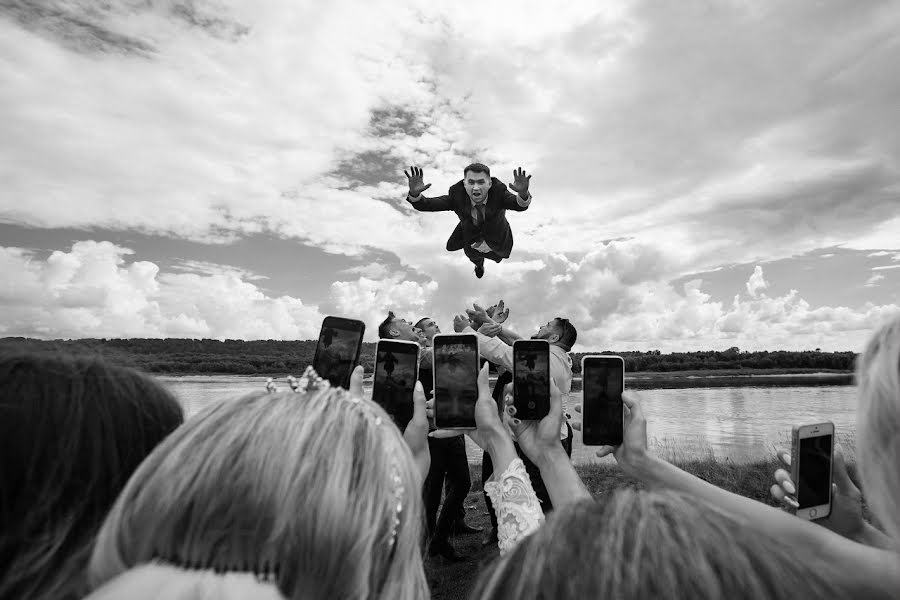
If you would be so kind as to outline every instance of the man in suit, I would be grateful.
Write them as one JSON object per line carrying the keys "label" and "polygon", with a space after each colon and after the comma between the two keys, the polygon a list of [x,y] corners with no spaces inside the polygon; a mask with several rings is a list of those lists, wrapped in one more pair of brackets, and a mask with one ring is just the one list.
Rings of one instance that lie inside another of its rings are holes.
{"label": "man in suit", "polygon": [[525,211],[532,201],[529,191],[530,178],[521,167],[513,171],[514,181],[508,187],[498,179],[490,176],[490,168],[478,162],[465,166],[463,179],[450,187],[447,195],[430,198],[421,195],[432,185],[424,183],[422,168],[410,167],[410,173],[404,172],[408,179],[409,191],[407,199],[415,209],[423,212],[454,211],[460,220],[447,242],[446,247],[449,252],[463,249],[466,255],[475,265],[475,274],[480,279],[484,273],[484,259],[489,258],[497,262],[509,257],[513,244],[512,231],[505,215],[506,210]]}

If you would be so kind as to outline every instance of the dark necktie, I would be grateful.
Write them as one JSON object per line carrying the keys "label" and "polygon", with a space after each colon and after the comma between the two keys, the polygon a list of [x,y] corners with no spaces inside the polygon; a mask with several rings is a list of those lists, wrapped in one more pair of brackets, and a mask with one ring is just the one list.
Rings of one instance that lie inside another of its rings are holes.
{"label": "dark necktie", "polygon": [[475,209],[476,207],[476,216],[477,214],[475,225],[480,228],[484,224],[485,218],[485,210],[483,204],[476,204]]}

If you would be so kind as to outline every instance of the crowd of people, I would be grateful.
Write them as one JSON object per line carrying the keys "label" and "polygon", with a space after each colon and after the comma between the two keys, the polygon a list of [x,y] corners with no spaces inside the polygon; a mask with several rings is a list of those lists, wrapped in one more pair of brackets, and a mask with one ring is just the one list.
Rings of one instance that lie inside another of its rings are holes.
{"label": "crowd of people", "polygon": [[[390,314],[378,329],[380,337],[412,340],[422,345],[421,381],[415,386],[413,419],[402,432],[380,406],[363,396],[363,367],[355,368],[348,390],[330,385],[309,369],[291,391],[260,391],[216,402],[185,421],[178,401],[152,377],[93,358],[23,354],[0,356],[0,599],[225,598],[417,599],[430,597],[424,566],[429,554],[454,559],[449,535],[467,527],[461,504],[471,485],[462,437],[429,426],[434,410],[427,393],[430,339],[440,328],[428,317],[414,324]],[[486,310],[476,306],[454,319],[454,331],[477,333],[483,357],[502,371],[492,391],[486,364],[479,373],[474,428],[465,432],[492,465],[483,485],[495,523],[485,542],[499,544],[499,558],[481,568],[470,599],[697,598],[898,598],[900,585],[900,316],[875,331],[857,362],[858,406],[856,438],[861,490],[849,479],[840,452],[836,455],[832,515],[810,523],[783,510],[725,491],[664,461],[648,449],[645,417],[638,394],[625,393],[625,440],[617,447],[598,447],[597,456],[613,456],[620,468],[643,486],[623,488],[601,500],[594,499],[571,464],[571,441],[578,424],[565,405],[572,379],[568,353],[578,334],[567,319],[553,318],[534,333],[551,345],[551,409],[541,421],[518,420],[508,379],[510,344],[519,337],[506,326],[507,309],[499,304]],[[789,506],[795,488],[786,469],[773,473],[772,496]],[[862,497],[874,516],[871,523],[863,518]]]}

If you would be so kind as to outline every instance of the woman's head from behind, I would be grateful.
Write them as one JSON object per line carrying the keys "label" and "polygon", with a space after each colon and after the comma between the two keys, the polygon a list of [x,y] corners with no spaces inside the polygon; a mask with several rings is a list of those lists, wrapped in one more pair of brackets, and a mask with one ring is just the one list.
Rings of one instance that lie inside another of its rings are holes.
{"label": "woman's head from behind", "polygon": [[900,498],[900,428],[900,315],[880,327],[870,339],[863,353],[858,357],[856,374],[859,387],[859,400],[857,418],[857,454],[864,492],[868,503],[893,540],[900,544],[900,512],[896,509]]}
{"label": "woman's head from behind", "polygon": [[649,492],[625,488],[614,493],[602,506],[590,500],[569,505],[556,510],[544,526],[482,575],[472,597],[479,600],[521,599],[526,600],[580,600],[586,598],[628,598],[636,600],[655,598],[714,599],[826,597],[830,588],[811,567],[796,563],[790,554],[797,549],[788,549],[700,501],[671,492]]}
{"label": "woman's head from behind", "polygon": [[110,507],[136,467],[160,441],[183,421],[182,408],[174,397],[151,378],[131,369],[106,365],[101,359],[52,354],[18,354],[0,356],[0,543],[0,598],[60,598],[81,597],[86,590],[84,573],[94,539]]}
{"label": "woman's head from behind", "polygon": [[428,596],[419,547],[422,513],[418,477],[409,449],[386,413],[372,402],[353,398],[343,390],[332,388],[301,393],[255,393],[223,401],[192,418],[153,453],[135,474],[111,512],[98,539],[90,569],[90,580],[95,587],[139,565],[155,562],[190,570],[253,573],[271,578],[283,596],[293,598],[415,598]]}

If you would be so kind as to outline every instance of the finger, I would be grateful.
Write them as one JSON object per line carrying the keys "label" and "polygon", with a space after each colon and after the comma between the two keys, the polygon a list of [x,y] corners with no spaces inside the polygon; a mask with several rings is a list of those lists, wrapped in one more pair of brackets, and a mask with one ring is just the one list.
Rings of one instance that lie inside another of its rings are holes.
{"label": "finger", "polygon": [[489,363],[485,362],[479,373],[478,380],[479,396],[484,396],[491,397],[489,381]]}
{"label": "finger", "polygon": [[517,411],[515,406],[513,405],[508,405],[506,409],[508,414],[511,416],[515,415]]}
{"label": "finger", "polygon": [[414,388],[413,401],[413,415],[412,420],[420,424],[427,424],[427,403],[432,401],[427,401],[425,397],[424,390],[421,382],[417,381]]}
{"label": "finger", "polygon": [[594,453],[598,458],[602,458],[607,456],[613,453],[616,447],[610,446],[602,446]]}
{"label": "finger", "polygon": [[404,175],[406,175],[407,179],[410,179],[411,177],[409,173],[408,174],[406,170],[404,170]]}
{"label": "finger", "polygon": [[787,507],[798,508],[800,504],[792,497],[787,495],[781,487],[777,485],[773,485],[770,489],[770,493],[773,498]]}
{"label": "finger", "polygon": [[512,382],[508,382],[504,387],[504,397],[513,397],[514,391],[514,387]]}
{"label": "finger", "polygon": [[626,392],[622,394],[622,399],[625,406],[630,411],[632,419],[639,419],[643,418],[642,410],[639,402],[636,396],[630,393]]}
{"label": "finger", "polygon": [[422,187],[422,192],[426,191],[427,189],[431,187],[432,184],[430,183],[423,188]]}
{"label": "finger", "polygon": [[774,477],[777,484],[781,487],[789,494],[796,494],[796,488],[788,472],[783,469],[779,469],[775,471]]}
{"label": "finger", "polygon": [[580,404],[576,404],[574,408],[575,412],[580,413],[578,414],[582,413],[582,405]]}
{"label": "finger", "polygon": [[851,479],[847,468],[842,448],[840,444],[836,444],[834,448],[833,465],[832,470],[833,482],[837,487],[839,492],[845,495],[857,490],[856,486]]}
{"label": "finger", "polygon": [[571,423],[570,421],[570,426],[575,430],[580,431],[578,432],[582,431],[582,423],[580,422],[572,421]]}
{"label": "finger", "polygon": [[451,430],[439,429],[429,433],[427,436],[436,439],[442,439],[456,437],[463,435],[464,432],[460,430]]}
{"label": "finger", "polygon": [[782,449],[776,449],[776,456],[779,462],[785,467],[790,468],[792,459],[789,451]]}
{"label": "finger", "polygon": [[360,398],[363,397],[363,383],[364,369],[362,365],[358,365],[353,369],[350,380],[349,391],[352,395]]}

